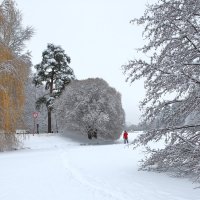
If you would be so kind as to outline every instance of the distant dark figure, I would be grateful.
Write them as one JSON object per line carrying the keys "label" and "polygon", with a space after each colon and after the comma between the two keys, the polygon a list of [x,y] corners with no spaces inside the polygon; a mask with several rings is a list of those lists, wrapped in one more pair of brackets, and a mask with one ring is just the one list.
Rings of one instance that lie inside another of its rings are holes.
{"label": "distant dark figure", "polygon": [[90,126],[89,127],[87,133],[88,131],[88,139],[92,139],[94,137],[96,140],[97,138],[97,129],[95,129]]}
{"label": "distant dark figure", "polygon": [[128,145],[128,134],[126,130],[125,130],[123,134],[124,144],[126,144],[127,143]]}
{"label": "distant dark figure", "polygon": [[97,129],[94,129],[93,132],[92,136],[96,139],[97,139]]}
{"label": "distant dark figure", "polygon": [[52,132],[53,134],[53,129]]}
{"label": "distant dark figure", "polygon": [[88,139],[92,139],[92,130],[90,126],[89,125],[88,132]]}
{"label": "distant dark figure", "polygon": [[92,137],[91,133],[88,133],[88,139],[92,139]]}

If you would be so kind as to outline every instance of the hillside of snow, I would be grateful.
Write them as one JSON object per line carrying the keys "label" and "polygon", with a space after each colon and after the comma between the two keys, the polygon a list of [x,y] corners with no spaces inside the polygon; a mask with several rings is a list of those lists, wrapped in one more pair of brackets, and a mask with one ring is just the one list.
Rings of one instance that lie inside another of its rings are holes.
{"label": "hillside of snow", "polygon": [[[200,189],[193,189],[199,185],[193,183],[186,179],[182,179],[174,178],[162,173],[157,173],[138,171],[139,160],[144,156],[141,148],[133,150],[131,146],[124,145],[121,138],[116,144],[98,145],[88,145],[87,140],[81,143],[56,134],[42,134],[38,135],[30,135],[25,141],[23,149],[11,152],[6,152],[0,153],[0,200],[67,200],[135,200],[200,200]],[[130,141],[134,138],[134,133],[130,133]]]}

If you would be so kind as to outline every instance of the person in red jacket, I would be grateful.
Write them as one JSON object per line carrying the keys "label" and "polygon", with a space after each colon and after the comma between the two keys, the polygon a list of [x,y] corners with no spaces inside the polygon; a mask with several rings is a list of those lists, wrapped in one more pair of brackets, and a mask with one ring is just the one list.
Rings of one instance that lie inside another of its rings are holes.
{"label": "person in red jacket", "polygon": [[128,134],[126,130],[125,130],[123,134],[124,144],[126,144],[127,143],[128,145]]}

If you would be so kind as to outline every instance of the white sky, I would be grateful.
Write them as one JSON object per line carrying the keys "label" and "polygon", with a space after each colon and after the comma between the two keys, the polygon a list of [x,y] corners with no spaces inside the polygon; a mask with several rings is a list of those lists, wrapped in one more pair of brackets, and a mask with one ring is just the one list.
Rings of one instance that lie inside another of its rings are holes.
{"label": "white sky", "polygon": [[137,124],[141,113],[139,110],[139,102],[144,98],[144,91],[143,82],[139,81],[131,85],[125,82],[125,77],[121,69],[121,65],[128,63],[128,60],[139,57],[135,49],[142,46],[143,42],[142,37],[142,28],[131,25],[130,20],[136,17],[139,17],[143,14],[147,0],[62,0],[16,0],[18,7],[23,12],[23,24],[30,25],[35,29],[35,34],[31,40],[27,43],[27,47],[32,53],[32,59],[33,65],[40,63],[42,58],[42,51],[46,49],[48,43],[52,43],[56,45],[60,45],[71,58],[71,66],[76,74],[77,79],[83,79],[97,77],[103,78],[113,87],[122,94],[122,102],[126,115],[126,121],[132,123]]}

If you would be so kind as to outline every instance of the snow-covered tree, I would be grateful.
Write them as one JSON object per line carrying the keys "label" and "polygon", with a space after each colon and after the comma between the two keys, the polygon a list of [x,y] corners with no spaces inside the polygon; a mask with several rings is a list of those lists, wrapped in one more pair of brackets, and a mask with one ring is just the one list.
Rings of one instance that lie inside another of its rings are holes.
{"label": "snow-covered tree", "polygon": [[[24,119],[23,119],[25,126],[25,127],[31,134],[35,130],[36,133],[36,127],[34,127],[33,111],[34,112],[36,111],[36,107],[35,103],[38,96],[41,96],[45,94],[45,90],[44,86],[42,87],[38,87],[38,88],[32,83],[33,77],[32,78],[31,74],[26,83],[25,98],[24,115],[23,113]],[[47,128],[47,114],[45,106],[46,105],[42,106],[41,107],[38,113],[38,117],[35,120],[35,125],[38,124],[39,124],[39,132],[46,132]]]}
{"label": "snow-covered tree", "polygon": [[1,25],[0,33],[0,42],[3,46],[7,47],[12,50],[16,54],[21,55],[21,54],[25,48],[25,42],[29,40],[32,37],[33,33],[33,28],[29,26],[28,26],[24,28],[22,24],[22,15],[20,11],[16,7],[16,3],[12,0],[4,0],[0,6],[0,27]]}
{"label": "snow-covered tree", "polygon": [[22,25],[22,17],[20,11],[16,7],[14,1],[10,0],[4,0],[0,6],[0,150],[10,149],[13,145],[15,146],[17,141],[14,134],[17,127],[23,126],[23,120],[22,120],[25,95],[24,94],[25,88],[25,84],[30,68],[30,57],[28,53],[24,54],[25,42],[30,39],[33,33],[33,29],[29,27],[25,29]]}
{"label": "snow-covered tree", "polygon": [[89,138],[96,137],[115,139],[119,137],[123,129],[124,123],[124,111],[122,107],[121,100],[121,96],[115,89],[110,87],[104,80],[98,78],[94,79],[90,78],[85,80],[76,81],[72,81],[63,93],[56,103],[57,111],[57,115],[59,119],[59,127],[63,129],[67,129],[78,130],[83,134],[88,135]]}
{"label": "snow-covered tree", "polygon": [[[39,110],[40,111],[36,110],[36,106],[35,104],[38,96],[39,97],[40,97],[46,94],[46,91],[44,86],[38,87],[34,87],[36,86],[32,83],[33,77],[34,76],[30,75],[26,83],[25,98],[25,104],[24,108],[23,121],[26,129],[31,133],[33,133],[34,129],[36,133],[37,130],[36,127],[37,123],[39,126],[39,130],[38,128],[39,133],[45,133],[47,129],[48,126],[47,121],[48,117],[47,116],[46,107],[45,105],[41,105]],[[57,131],[56,122],[56,116],[54,112],[52,114],[52,129],[55,131]],[[35,128],[34,125],[33,112],[38,112],[38,116],[35,120]]]}
{"label": "snow-covered tree", "polygon": [[134,143],[136,145],[145,145],[150,141],[166,138],[166,148],[159,150],[148,150],[152,155],[143,162],[143,169],[153,165],[155,170],[164,171],[169,170],[176,171],[178,175],[187,175],[192,173],[199,178],[200,174],[200,167],[199,163],[200,151],[200,125],[197,120],[189,123],[189,116],[196,114],[196,118],[200,118],[200,38],[200,4],[199,0],[160,0],[156,3],[148,6],[144,14],[141,18],[132,20],[133,23],[145,25],[144,36],[149,42],[139,50],[150,57],[149,58],[132,60],[128,64],[123,67],[129,81],[133,82],[141,78],[145,78],[146,97],[140,105],[145,109],[144,118],[145,124],[158,124],[137,138]]}
{"label": "snow-covered tree", "polygon": [[48,92],[47,94],[39,98],[38,99],[36,103],[38,108],[43,104],[46,104],[47,109],[48,113],[48,132],[51,132],[51,114],[53,107],[53,103],[55,98],[59,97],[65,88],[65,86],[69,84],[71,80],[75,79],[74,72],[69,66],[70,61],[70,57],[66,55],[65,51],[59,46],[54,45],[52,44],[48,44],[46,49],[42,54],[42,61],[41,63],[36,65],[35,68],[37,71],[34,77],[33,81],[36,86],[42,85],[43,83],[45,84],[45,88]]}

